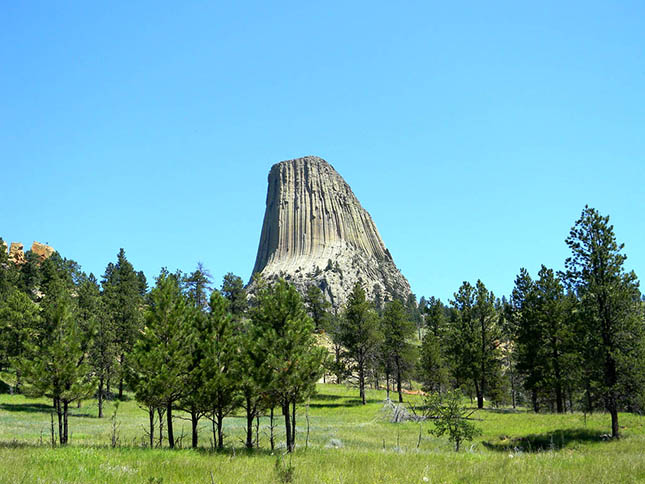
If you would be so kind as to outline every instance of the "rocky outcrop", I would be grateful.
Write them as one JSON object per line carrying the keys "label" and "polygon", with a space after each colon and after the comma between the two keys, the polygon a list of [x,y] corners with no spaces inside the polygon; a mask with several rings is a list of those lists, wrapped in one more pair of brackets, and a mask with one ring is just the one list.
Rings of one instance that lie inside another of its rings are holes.
{"label": "rocky outcrop", "polygon": [[40,243],[35,240],[32,245],[31,250],[34,254],[38,255],[42,260],[49,258],[55,251],[53,248],[45,244]]}
{"label": "rocky outcrop", "polygon": [[16,264],[22,264],[26,261],[24,253],[24,245],[19,242],[11,242],[9,250],[9,259]]}
{"label": "rocky outcrop", "polygon": [[[26,259],[24,251],[24,245],[20,242],[11,242],[9,250],[9,260],[19,265],[25,263]],[[45,244],[34,241],[31,248],[31,252],[38,256],[42,260],[49,258],[56,250]],[[6,250],[6,244],[2,249]]]}
{"label": "rocky outcrop", "polygon": [[369,298],[387,300],[397,297],[406,297],[411,292],[408,282],[395,265],[391,255],[385,246],[369,213],[362,207],[349,186],[330,164],[320,158],[311,156],[277,163],[271,168],[268,179],[268,190],[265,214],[259,247],[253,273],[261,273],[267,280],[282,276],[303,292],[310,283],[321,288],[336,309],[343,305],[355,282],[361,282]]}

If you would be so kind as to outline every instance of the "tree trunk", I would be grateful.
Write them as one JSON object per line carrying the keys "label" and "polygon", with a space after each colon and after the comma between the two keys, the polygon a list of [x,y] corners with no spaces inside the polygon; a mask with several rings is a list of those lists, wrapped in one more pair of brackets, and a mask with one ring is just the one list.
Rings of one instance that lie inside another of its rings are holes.
{"label": "tree trunk", "polygon": [[359,393],[361,401],[361,402],[364,406],[366,403],[365,388],[365,384],[364,365],[360,363],[359,368]]}
{"label": "tree trunk", "polygon": [[270,412],[270,447],[273,452],[275,446],[274,433],[274,409],[275,408],[271,407]]}
{"label": "tree trunk", "polygon": [[150,448],[152,449],[154,446],[154,415],[155,411],[154,407],[149,407],[149,438]]}
{"label": "tree trunk", "polygon": [[618,420],[618,412],[616,407],[614,404],[614,406],[610,411],[611,418],[612,434],[612,438],[617,439],[620,437],[619,427]]}
{"label": "tree trunk", "polygon": [[396,372],[397,386],[397,390],[399,398],[399,403],[403,403],[402,388],[401,375],[400,366],[400,362],[397,357],[396,367],[397,365]]}
{"label": "tree trunk", "polygon": [[291,424],[290,417],[289,404],[288,402],[282,405],[282,410],[284,417],[285,421],[286,443],[287,451],[291,453]]}
{"label": "tree trunk", "polygon": [[295,450],[296,432],[296,402],[295,397],[292,403],[292,412],[291,417],[292,421],[291,430],[292,428],[291,442],[292,446],[291,451]]}
{"label": "tree trunk", "polygon": [[535,413],[539,413],[539,405],[538,401],[537,390],[534,388],[532,388],[531,393],[531,397],[533,409]]}
{"label": "tree trunk", "polygon": [[198,446],[198,427],[199,417],[196,411],[193,409],[191,412],[191,418],[192,440],[192,448],[197,448]]}
{"label": "tree trunk", "polygon": [[19,394],[21,393],[21,372],[19,368],[17,368],[16,371],[16,379],[15,392]]}
{"label": "tree trunk", "polygon": [[389,369],[386,369],[386,398],[389,402],[390,398],[390,376]]}
{"label": "tree trunk", "polygon": [[163,420],[164,412],[162,408],[163,407],[158,407],[157,409],[159,420],[159,447],[161,448],[163,445]]}
{"label": "tree trunk", "polygon": [[217,425],[218,445],[218,449],[223,449],[223,417],[224,419],[223,413],[221,409],[217,409]]}
{"label": "tree trunk", "polygon": [[62,409],[60,400],[57,397],[55,400],[55,406],[57,414],[58,420],[58,427],[59,441],[61,445],[65,444],[64,438],[63,425],[63,420]]}
{"label": "tree trunk", "polygon": [[553,340],[552,347],[553,345],[553,350],[552,354],[553,358],[555,382],[556,402],[556,410],[558,414],[564,413],[564,400],[562,388],[562,380],[560,367],[559,356],[557,347],[557,343]]}
{"label": "tree trunk", "polygon": [[67,444],[69,439],[68,438],[68,406],[69,404],[67,400],[64,400],[63,405],[63,423],[64,439],[64,443]]}
{"label": "tree trunk", "polygon": [[479,383],[475,377],[474,382],[475,387],[477,402],[477,408],[482,410],[483,406],[483,396],[482,389]]}
{"label": "tree trunk", "polygon": [[103,418],[103,391],[104,381],[103,377],[99,377],[98,396],[98,418]]}
{"label": "tree trunk", "polygon": [[246,431],[247,429],[246,441],[245,446],[249,449],[253,448],[253,426],[254,412],[252,408],[250,399],[248,396],[246,399],[246,412],[247,426]]}
{"label": "tree trunk", "polygon": [[218,444],[217,430],[216,425],[215,410],[213,410],[211,422],[212,424],[213,447],[213,449],[217,448]]}
{"label": "tree trunk", "polygon": [[174,438],[173,426],[172,415],[172,404],[170,401],[167,405],[166,413],[167,421],[167,431],[169,446],[173,450],[175,445]]}

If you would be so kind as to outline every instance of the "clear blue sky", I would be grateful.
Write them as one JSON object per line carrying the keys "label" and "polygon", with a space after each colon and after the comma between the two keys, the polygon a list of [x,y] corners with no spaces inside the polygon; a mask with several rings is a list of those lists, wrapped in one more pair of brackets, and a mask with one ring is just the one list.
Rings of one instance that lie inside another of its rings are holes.
{"label": "clear blue sky", "polygon": [[626,243],[627,265],[645,278],[645,4],[641,2],[519,2],[155,2],[4,2],[0,12],[0,88],[1,236],[9,241],[46,242],[99,276],[122,246],[135,266],[152,278],[162,266],[189,271],[201,260],[219,281],[228,270],[248,279],[254,263],[263,217],[269,167],[275,162],[309,154],[319,155],[333,164],[371,214],[395,260],[417,294],[448,299],[463,281],[481,279],[499,295],[509,293],[521,265],[535,273],[541,263],[560,269],[568,252],[564,239],[586,203],[611,216],[619,240]]}

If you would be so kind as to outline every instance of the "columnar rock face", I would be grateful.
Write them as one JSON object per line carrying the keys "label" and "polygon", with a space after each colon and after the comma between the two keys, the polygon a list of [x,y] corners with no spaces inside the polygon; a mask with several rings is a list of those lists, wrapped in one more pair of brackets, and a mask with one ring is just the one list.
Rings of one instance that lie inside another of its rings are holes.
{"label": "columnar rock face", "polygon": [[258,252],[253,273],[260,272],[267,280],[283,276],[303,292],[310,283],[321,288],[336,309],[343,305],[355,282],[360,281],[370,298],[388,300],[397,297],[406,297],[410,292],[409,283],[396,267],[389,252],[386,248],[370,215],[359,203],[349,186],[330,164],[318,157],[306,157],[277,163],[271,168],[268,179],[267,204]]}

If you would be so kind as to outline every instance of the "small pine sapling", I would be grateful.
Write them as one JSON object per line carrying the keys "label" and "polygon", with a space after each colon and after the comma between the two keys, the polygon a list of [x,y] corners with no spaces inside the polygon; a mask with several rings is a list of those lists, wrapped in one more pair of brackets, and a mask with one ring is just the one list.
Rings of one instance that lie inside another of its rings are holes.
{"label": "small pine sapling", "polygon": [[481,430],[469,421],[475,410],[470,410],[461,403],[462,397],[458,391],[451,391],[440,394],[433,394],[426,397],[425,404],[434,423],[434,428],[429,430],[430,434],[440,437],[447,433],[449,439],[455,446],[455,451],[458,452],[463,441],[470,441],[475,437],[481,434]]}

